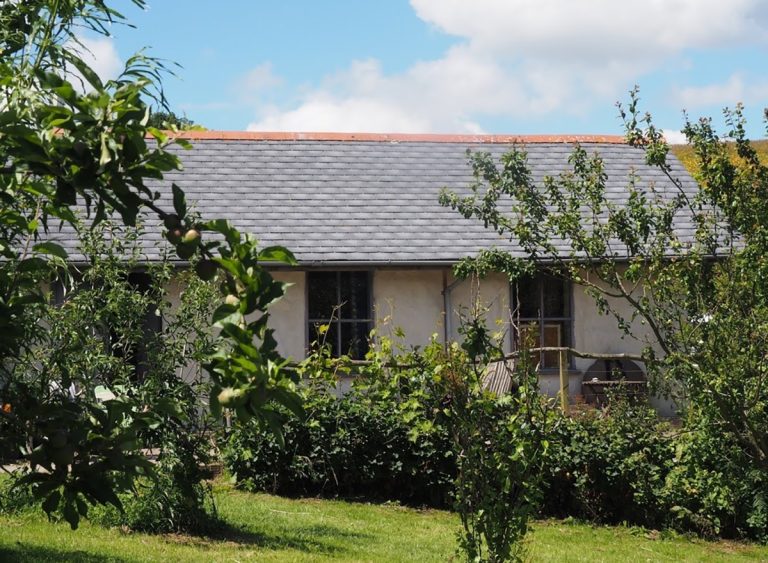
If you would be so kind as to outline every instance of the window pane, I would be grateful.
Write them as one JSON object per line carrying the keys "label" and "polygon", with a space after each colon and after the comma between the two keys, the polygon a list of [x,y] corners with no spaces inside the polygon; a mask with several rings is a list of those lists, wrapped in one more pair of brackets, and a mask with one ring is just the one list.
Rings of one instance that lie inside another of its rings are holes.
{"label": "window pane", "polygon": [[368,349],[368,338],[370,331],[370,323],[366,322],[356,322],[352,323],[341,323],[341,334],[342,340],[341,345],[343,353],[347,353],[353,359],[363,359]]}
{"label": "window pane", "polygon": [[309,272],[307,275],[308,297],[308,313],[309,319],[330,319],[338,302],[337,286],[338,280],[337,272]]}
{"label": "window pane", "polygon": [[521,323],[520,328],[519,341],[519,349],[524,350],[540,347],[540,331],[538,322],[528,322],[526,323]]}
{"label": "window pane", "polygon": [[[542,324],[535,322],[525,323],[521,323],[520,336],[520,349],[527,349],[545,347],[566,347],[570,341],[570,323],[567,321],[546,321]],[[542,352],[539,359],[540,363],[540,368],[548,368],[553,369],[559,367],[559,352],[551,351],[553,352]]]}
{"label": "window pane", "polygon": [[565,281],[546,275],[542,277],[544,309],[544,317],[569,317],[569,306]]}
{"label": "window pane", "polygon": [[539,318],[540,302],[540,292],[537,278],[533,277],[520,279],[517,283],[517,298],[519,305],[519,314],[521,318]]}
{"label": "window pane", "polygon": [[[544,322],[543,327],[543,347],[560,347],[564,346],[563,335],[563,323]],[[559,367],[559,353],[553,351],[542,353],[542,368],[552,368]]]}
{"label": "window pane", "polygon": [[370,319],[370,312],[368,282],[369,277],[367,272],[340,272],[341,296],[341,300],[343,304],[341,310],[341,319]]}
{"label": "window pane", "polygon": [[320,327],[325,325],[322,323],[310,322],[308,327],[309,343],[310,347],[318,347],[324,344],[330,347],[332,355],[337,357],[339,355],[338,338],[338,322],[329,323],[327,331],[321,334],[320,331]]}

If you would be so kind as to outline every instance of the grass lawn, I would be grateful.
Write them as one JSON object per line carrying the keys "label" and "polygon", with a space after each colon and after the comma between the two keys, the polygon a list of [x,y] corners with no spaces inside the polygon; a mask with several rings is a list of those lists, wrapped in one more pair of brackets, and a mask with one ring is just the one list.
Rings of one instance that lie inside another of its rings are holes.
{"label": "grass lawn", "polygon": [[[397,507],[314,500],[292,500],[220,489],[217,494],[219,510],[228,527],[214,537],[203,538],[173,535],[151,536],[104,529],[86,523],[73,533],[66,525],[52,525],[36,513],[12,518],[0,517],[0,562],[50,562],[159,561],[372,561],[455,561],[455,531],[459,522],[455,515],[439,511],[418,511]],[[530,539],[532,561],[768,561],[768,548],[730,542],[711,543],[623,528],[597,527],[554,521],[536,523]]]}

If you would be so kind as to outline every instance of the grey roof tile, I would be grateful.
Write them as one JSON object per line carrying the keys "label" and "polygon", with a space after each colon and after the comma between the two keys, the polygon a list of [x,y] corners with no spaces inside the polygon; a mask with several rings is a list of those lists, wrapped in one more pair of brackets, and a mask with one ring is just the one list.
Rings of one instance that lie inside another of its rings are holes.
{"label": "grey roof tile", "polygon": [[[493,245],[519,253],[516,246],[475,220],[468,220],[437,203],[441,188],[464,191],[473,179],[466,152],[468,148],[475,152],[487,151],[499,158],[510,145],[454,142],[406,142],[307,140],[194,140],[194,151],[176,149],[183,162],[183,170],[167,174],[165,180],[150,185],[163,193],[163,204],[169,206],[169,184],[174,181],[186,191],[188,200],[207,218],[227,218],[242,231],[255,234],[263,245],[283,244],[289,247],[300,261],[367,263],[454,261]],[[628,178],[634,172],[645,185],[652,182],[664,197],[673,197],[677,190],[661,171],[645,166],[643,152],[623,144],[592,143],[581,145],[602,155],[608,176],[607,193],[616,204],[626,204]],[[568,158],[574,146],[562,142],[525,144],[532,173],[536,180],[568,170]],[[71,228],[66,228],[60,233],[51,233],[71,250],[73,260],[80,260]],[[695,183],[676,160],[672,162],[673,172],[682,179],[684,190],[692,194],[697,190]],[[162,240],[156,227],[148,238],[146,254],[151,261],[160,257],[154,243]],[[693,226],[688,217],[681,217],[674,226],[685,237],[693,234]]]}

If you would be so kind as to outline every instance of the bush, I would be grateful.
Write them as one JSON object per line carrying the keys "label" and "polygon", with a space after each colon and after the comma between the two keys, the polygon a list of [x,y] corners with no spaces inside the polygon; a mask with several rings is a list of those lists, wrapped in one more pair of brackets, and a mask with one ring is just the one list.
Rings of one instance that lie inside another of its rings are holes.
{"label": "bush", "polygon": [[699,416],[691,416],[685,432],[676,440],[676,453],[673,467],[666,479],[665,496],[670,509],[670,526],[706,536],[743,537],[768,542],[768,477],[764,472],[754,469],[746,454],[729,431],[712,432],[713,424],[704,422]]}
{"label": "bush", "polygon": [[650,406],[617,399],[612,401],[610,408],[604,411],[587,411],[573,418],[564,417],[549,437],[550,446],[545,467],[545,483],[542,510],[544,514],[560,517],[570,516],[602,523],[616,523],[625,522],[642,526],[657,527],[664,523],[667,514],[664,498],[665,479],[671,468],[675,450],[675,441],[668,426],[659,422],[657,414]]}
{"label": "bush", "polygon": [[[431,356],[443,347],[434,342],[422,352],[414,351],[398,355],[393,353],[391,341],[383,336],[367,356],[370,365],[352,365],[347,358],[331,358],[327,348],[320,346],[298,368],[306,383],[303,390],[306,415],[304,419],[286,418],[284,429],[285,446],[281,448],[272,432],[253,424],[233,426],[225,438],[222,453],[226,467],[242,488],[288,495],[304,495],[397,501],[411,505],[450,506],[452,483],[456,473],[453,449],[440,405],[443,397],[430,366]],[[351,390],[340,398],[336,391],[337,374],[351,372],[353,366],[356,374]],[[390,368],[394,362],[402,367]]]}
{"label": "bush", "polygon": [[153,480],[138,481],[135,494],[124,494],[119,496],[123,507],[123,512],[110,505],[104,505],[91,508],[90,519],[103,526],[127,528],[133,531],[152,533],[185,532],[198,533],[209,531],[217,525],[217,516],[210,485],[203,482],[185,480],[166,468],[158,468]]}
{"label": "bush", "polygon": [[288,419],[284,428],[285,448],[280,448],[272,432],[253,425],[240,425],[233,428],[226,439],[223,455],[226,466],[244,489],[292,496],[303,495],[401,501],[406,504],[445,507],[450,506],[450,493],[455,472],[454,460],[447,433],[443,429],[411,439],[411,430],[396,410],[384,405],[370,407],[354,392],[338,399],[328,393],[316,398],[308,407],[306,420]]}
{"label": "bush", "polygon": [[617,400],[605,412],[589,411],[573,418],[564,417],[549,437],[550,445],[544,471],[544,491],[541,511],[544,516],[573,517],[600,523],[624,523],[655,528],[671,528],[704,536],[718,536],[768,541],[768,477],[762,472],[754,470],[744,451],[727,431],[712,433],[713,424],[692,413],[681,429],[675,429],[661,421],[650,406]]}
{"label": "bush", "polygon": [[21,475],[19,472],[15,472],[7,475],[0,475],[0,515],[6,515],[10,516],[29,511],[37,507],[35,498],[30,486],[19,483],[18,480]]}
{"label": "bush", "polygon": [[[587,410],[570,417],[520,403],[525,394],[519,386],[517,396],[497,400],[482,393],[469,397],[466,374],[461,375],[461,352],[452,348],[454,357],[439,345],[397,356],[386,339],[380,339],[381,349],[368,355],[374,364],[361,368],[349,394],[336,398],[331,383],[346,364],[321,353],[313,354],[301,368],[306,379],[306,419],[287,418],[284,449],[270,431],[255,425],[237,425],[228,432],[222,449],[225,465],[243,489],[295,496],[303,495],[398,501],[406,504],[456,508],[462,498],[468,512],[500,510],[512,518],[511,510],[537,508],[541,516],[572,517],[598,523],[624,523],[652,528],[672,528],[701,535],[768,540],[768,478],[747,460],[745,451],[727,431],[711,432],[715,425],[693,411],[680,429],[661,421],[650,405],[615,396],[606,410]],[[505,506],[499,492],[527,480],[526,506]],[[469,522],[466,539],[476,540],[483,533],[481,520]],[[517,451],[525,442],[528,459],[538,458],[530,466],[518,463]],[[456,465],[474,455],[460,474]],[[410,367],[395,370],[385,367],[391,362]],[[519,413],[539,413],[530,421]],[[457,476],[463,493],[455,495]]]}

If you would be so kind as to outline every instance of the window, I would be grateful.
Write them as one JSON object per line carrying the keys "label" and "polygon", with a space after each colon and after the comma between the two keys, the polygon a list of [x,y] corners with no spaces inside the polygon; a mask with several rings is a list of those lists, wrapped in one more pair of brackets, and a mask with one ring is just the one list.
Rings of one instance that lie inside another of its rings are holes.
{"label": "window", "polygon": [[[513,291],[512,302],[519,305],[520,336],[528,347],[563,347],[570,346],[572,325],[570,287],[567,282],[545,273],[536,276],[519,280]],[[558,368],[558,352],[541,352],[540,367],[544,369]]]}
{"label": "window", "polygon": [[[162,317],[157,314],[158,305],[150,303],[140,316],[142,337],[137,339],[135,335],[128,337],[123,333],[124,327],[110,326],[108,320],[101,323],[95,323],[89,329],[89,333],[103,341],[105,353],[114,357],[122,359],[127,364],[131,366],[131,370],[137,379],[142,380],[150,368],[150,347],[153,338],[162,331]],[[63,305],[66,301],[79,292],[85,292],[85,298],[99,291],[99,286],[83,280],[81,275],[77,272],[72,272],[75,282],[72,295],[68,294],[64,285],[61,281],[56,281],[53,286],[53,303],[58,306]],[[151,276],[144,272],[129,272],[124,278],[128,288],[145,296],[153,294],[153,281]],[[94,303],[97,308],[105,306],[96,299]]]}
{"label": "window", "polygon": [[[329,345],[334,356],[347,354],[354,359],[362,359],[368,350],[368,337],[372,327],[370,287],[370,276],[368,272],[352,271],[338,272],[308,272],[307,278],[308,330],[309,342],[324,342]],[[321,335],[319,328],[324,325],[328,325],[328,331]]]}
{"label": "window", "polygon": [[[142,329],[144,337],[141,341],[128,347],[121,347],[113,343],[111,347],[115,356],[125,358],[127,362],[131,364],[138,379],[142,379],[150,368],[148,344],[154,336],[162,331],[162,317],[156,314],[157,304],[150,304],[144,312],[142,322]],[[153,279],[145,272],[131,272],[127,279],[129,286],[135,291],[148,296],[152,291]],[[110,340],[116,335],[111,330]]]}

